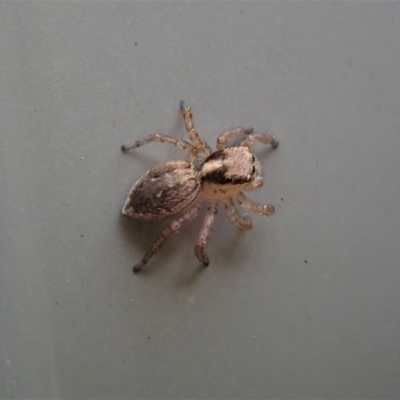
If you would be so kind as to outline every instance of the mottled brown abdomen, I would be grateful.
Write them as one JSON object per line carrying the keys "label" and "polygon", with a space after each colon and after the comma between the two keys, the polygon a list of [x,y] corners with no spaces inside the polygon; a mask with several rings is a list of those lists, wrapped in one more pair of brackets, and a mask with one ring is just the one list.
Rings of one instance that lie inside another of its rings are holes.
{"label": "mottled brown abdomen", "polygon": [[122,210],[122,214],[137,219],[160,219],[178,213],[186,207],[198,196],[200,189],[200,182],[190,163],[182,160],[175,160],[156,165],[140,178],[132,188]]}

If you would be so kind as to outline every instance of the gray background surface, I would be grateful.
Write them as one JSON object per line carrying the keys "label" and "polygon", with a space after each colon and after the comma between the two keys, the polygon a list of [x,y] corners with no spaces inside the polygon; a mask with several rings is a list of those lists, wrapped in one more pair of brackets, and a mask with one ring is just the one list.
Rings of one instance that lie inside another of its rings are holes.
{"label": "gray background surface", "polygon": [[[23,2],[0,2],[0,262],[0,398],[357,398],[398,398],[400,391],[400,207],[400,4],[396,2]],[[130,186],[154,163],[185,156],[176,148],[154,143],[129,154],[121,154],[119,145],[159,131],[181,138],[186,136],[177,105],[182,98],[192,105],[198,132],[214,146],[217,134],[232,126],[250,126],[271,132],[282,143],[275,152],[256,146],[264,168],[264,186],[248,195],[259,201],[276,204],[278,212],[270,218],[254,217],[253,231],[240,234],[221,211],[208,248],[211,266],[203,271],[192,253],[201,218],[180,230],[138,277],[130,270],[166,224],[147,224],[121,219],[119,212]]]}

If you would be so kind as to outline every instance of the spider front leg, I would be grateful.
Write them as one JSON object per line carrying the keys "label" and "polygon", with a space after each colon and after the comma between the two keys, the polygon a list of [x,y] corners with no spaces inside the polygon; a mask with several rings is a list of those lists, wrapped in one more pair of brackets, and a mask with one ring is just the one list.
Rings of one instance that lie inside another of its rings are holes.
{"label": "spider front leg", "polygon": [[228,140],[244,134],[248,135],[252,133],[253,132],[253,128],[237,128],[225,131],[218,136],[217,141],[217,150],[221,150],[225,149],[228,145]]}
{"label": "spider front leg", "polygon": [[213,224],[218,210],[217,208],[217,204],[211,204],[208,208],[198,239],[195,245],[194,251],[196,256],[201,263],[205,266],[209,266],[209,260],[205,252],[205,247],[210,236]]}
{"label": "spider front leg", "polygon": [[251,133],[241,142],[240,146],[251,148],[255,142],[256,141],[258,141],[264,144],[271,144],[272,147],[275,148],[279,145],[279,141],[276,140],[271,136],[266,133]]}
{"label": "spider front leg", "polygon": [[141,140],[136,141],[129,145],[124,145],[126,144],[121,145],[121,150],[124,152],[134,149],[151,142],[158,142],[171,144],[189,153],[195,162],[197,158],[197,151],[193,145],[183,140],[173,138],[171,136],[159,133],[149,135],[149,136]]}
{"label": "spider front leg", "polygon": [[247,197],[241,192],[239,194],[234,197],[243,208],[250,212],[254,213],[268,216],[272,215],[275,211],[275,207],[272,205],[263,205],[252,200]]}
{"label": "spider front leg", "polygon": [[192,112],[190,107],[182,100],[180,103],[180,108],[184,121],[188,135],[198,151],[204,152],[205,155],[208,156],[212,153],[211,149],[205,141],[201,139],[194,127]]}
{"label": "spider front leg", "polygon": [[172,222],[153,243],[152,245],[141,261],[133,267],[133,272],[138,272],[149,260],[162,246],[167,239],[183,225],[191,220],[197,216],[203,202],[199,201],[190,208],[178,219]]}
{"label": "spider front leg", "polygon": [[238,229],[242,230],[247,231],[252,229],[252,221],[250,217],[246,214],[243,216],[240,215],[232,199],[225,199],[224,198],[223,203],[225,207],[227,215],[229,219]]}

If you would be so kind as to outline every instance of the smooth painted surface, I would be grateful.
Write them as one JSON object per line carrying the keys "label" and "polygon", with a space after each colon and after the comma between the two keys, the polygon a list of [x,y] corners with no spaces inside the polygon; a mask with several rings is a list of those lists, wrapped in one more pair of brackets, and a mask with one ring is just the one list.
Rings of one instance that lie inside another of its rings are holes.
{"label": "smooth painted surface", "polygon": [[[66,2],[0,2],[0,345],[0,398],[209,398],[397,398],[400,392],[400,211],[400,3],[393,2]],[[152,144],[125,155],[118,146],[158,131],[186,138],[178,107],[181,98],[192,105],[197,130],[213,146],[218,133],[234,125],[268,129],[281,143],[274,153],[259,146],[255,149],[264,167],[265,185],[248,196],[277,206],[277,213],[270,218],[254,217],[254,229],[244,235],[229,223],[222,208],[207,251],[212,264],[205,270],[200,269],[192,251],[201,219],[183,228],[152,261],[141,275],[133,276],[131,269],[165,225],[123,220],[118,213],[131,186],[152,164],[185,155],[168,145]]]}

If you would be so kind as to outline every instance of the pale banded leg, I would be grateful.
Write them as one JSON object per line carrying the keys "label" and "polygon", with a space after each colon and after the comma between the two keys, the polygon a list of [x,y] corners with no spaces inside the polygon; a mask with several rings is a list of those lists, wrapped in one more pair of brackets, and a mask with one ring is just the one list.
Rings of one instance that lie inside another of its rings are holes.
{"label": "pale banded leg", "polygon": [[217,204],[210,204],[203,223],[202,227],[195,245],[194,251],[196,256],[201,263],[205,266],[209,266],[209,260],[205,252],[205,247],[210,236],[213,224],[218,210],[217,208]]}
{"label": "pale banded leg", "polygon": [[197,150],[198,151],[202,151],[208,157],[212,152],[210,148],[206,142],[200,138],[197,132],[194,127],[193,120],[192,112],[190,107],[182,100],[180,103],[180,107],[188,135],[193,143]]}
{"label": "pale banded leg", "polygon": [[194,152],[195,150],[193,145],[183,140],[177,139],[165,134],[156,133],[149,136],[141,140],[136,141],[129,145],[124,145],[126,144],[121,145],[121,150],[125,152],[130,150],[135,149],[141,146],[151,142],[159,142],[171,144],[183,150],[190,152]]}
{"label": "pale banded leg", "polygon": [[243,207],[243,208],[250,212],[251,212],[268,216],[273,214],[275,211],[275,207],[272,205],[263,205],[252,200],[247,197],[241,192],[233,198]]}
{"label": "pale banded leg", "polygon": [[252,229],[252,221],[250,217],[246,214],[243,216],[239,213],[232,199],[225,199],[222,201],[225,207],[227,215],[229,219],[238,229],[246,231]]}
{"label": "pale banded leg", "polygon": [[264,144],[271,144],[272,148],[276,148],[279,144],[280,143],[271,136],[266,133],[251,133],[241,142],[240,146],[251,148],[255,142],[256,141],[258,141]]}
{"label": "pale banded leg", "polygon": [[228,140],[244,134],[250,135],[253,131],[253,128],[236,128],[229,130],[225,131],[218,136],[217,141],[217,150],[221,150],[227,147],[228,145]]}
{"label": "pale banded leg", "polygon": [[193,205],[187,210],[185,214],[178,219],[172,222],[153,243],[152,245],[141,261],[133,267],[133,272],[138,272],[149,260],[161,247],[167,239],[183,225],[191,220],[197,216],[200,209],[202,205],[202,201],[198,201],[197,203]]}

